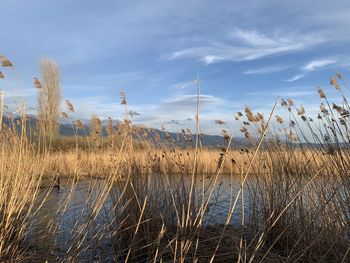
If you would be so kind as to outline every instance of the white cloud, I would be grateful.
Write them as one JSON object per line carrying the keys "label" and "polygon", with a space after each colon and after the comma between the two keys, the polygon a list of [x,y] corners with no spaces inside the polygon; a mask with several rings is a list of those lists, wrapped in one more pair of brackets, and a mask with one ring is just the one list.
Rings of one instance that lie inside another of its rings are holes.
{"label": "white cloud", "polygon": [[[141,124],[150,127],[160,128],[162,124],[172,131],[179,131],[180,127],[193,128],[195,127],[196,102],[196,95],[190,95],[178,94],[165,99],[159,104],[132,104],[128,105],[129,109],[134,113],[137,112],[133,117],[132,121],[136,124]],[[71,118],[86,120],[90,119],[91,115],[95,114],[102,119],[106,119],[110,117],[121,120],[124,116],[125,108],[117,102],[110,102],[103,96],[90,96],[85,98],[74,98],[70,100],[74,105],[76,110],[74,113],[69,114]],[[205,119],[209,116],[215,115],[217,117],[222,115],[223,109],[228,102],[222,98],[204,94],[200,96],[200,114],[201,118]],[[62,106],[62,110],[65,111],[65,105],[63,101]],[[205,127],[210,128],[209,121]],[[212,123],[213,119],[209,118]]]}
{"label": "white cloud", "polygon": [[295,76],[285,80],[285,81],[290,82],[292,82],[300,79],[304,77],[306,75],[304,74],[297,74],[299,75],[295,75]]}
{"label": "white cloud", "polygon": [[273,55],[304,50],[324,42],[326,41],[323,37],[312,35],[306,35],[308,36],[292,34],[281,36],[277,35],[271,36],[267,36],[254,31],[246,31],[238,29],[232,33],[231,38],[206,45],[200,46],[196,46],[182,49],[171,53],[166,56],[169,60],[188,58],[194,58],[209,64],[216,63],[222,61],[243,61],[254,60]]}
{"label": "white cloud", "polygon": [[[192,110],[194,112],[197,99],[197,95],[179,95],[170,98],[166,100],[159,106],[159,110],[164,111],[169,111],[171,108],[171,115],[175,112],[187,113]],[[224,104],[226,102],[224,99],[210,95],[200,95],[199,99],[200,103],[200,107],[202,110],[213,109],[214,109],[219,106]]]}
{"label": "white cloud", "polygon": [[239,29],[235,29],[231,37],[239,39],[250,45],[255,46],[269,46],[278,45],[278,43],[273,39],[267,37],[255,31],[246,31]]}
{"label": "white cloud", "polygon": [[320,60],[315,60],[308,63],[301,67],[301,69],[303,72],[291,78],[286,80],[286,81],[291,82],[298,80],[304,77],[309,73],[316,70],[326,67],[330,65],[333,65],[337,63],[337,60],[331,59],[318,59]]}
{"label": "white cloud", "polygon": [[284,98],[288,98],[303,97],[314,94],[315,94],[316,97],[316,92],[314,87],[304,86],[301,87],[298,86],[294,87],[289,87],[289,88],[276,91],[263,91],[251,92],[244,94],[247,96],[257,96],[261,99],[261,96],[273,98],[279,96]]}
{"label": "white cloud", "polygon": [[181,89],[183,89],[193,86],[197,83],[197,80],[192,80],[194,81],[183,82],[171,85],[172,88]]}
{"label": "white cloud", "polygon": [[335,60],[329,59],[326,59],[322,60],[317,60],[309,62],[309,63],[302,67],[303,70],[307,72],[313,71],[319,68],[320,68],[337,63],[337,61]]}
{"label": "white cloud", "polygon": [[286,65],[276,65],[274,66],[262,67],[260,68],[252,69],[244,71],[244,74],[267,74],[271,73],[278,72],[285,70],[291,67],[292,66]]}
{"label": "white cloud", "polygon": [[206,64],[210,64],[215,63],[221,60],[222,59],[218,56],[212,55],[208,55],[203,58],[203,59]]}

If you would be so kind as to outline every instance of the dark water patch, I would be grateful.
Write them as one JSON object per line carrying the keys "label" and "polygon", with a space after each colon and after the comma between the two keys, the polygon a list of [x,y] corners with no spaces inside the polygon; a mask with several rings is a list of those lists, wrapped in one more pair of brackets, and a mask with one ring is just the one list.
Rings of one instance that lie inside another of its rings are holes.
{"label": "dark water patch", "polygon": [[[123,224],[120,214],[125,209],[129,209],[131,199],[126,197],[122,190],[128,189],[128,195],[133,190],[140,200],[136,200],[142,205],[142,201],[147,196],[149,207],[145,213],[145,221],[157,213],[161,215],[168,229],[172,228],[176,229],[177,221],[174,214],[174,205],[179,211],[188,204],[183,201],[187,201],[191,186],[192,176],[170,175],[154,175],[121,182],[114,182],[107,179],[86,179],[76,180],[72,178],[61,178],[59,187],[52,187],[44,190],[37,202],[38,210],[31,219],[31,230],[27,237],[27,244],[35,250],[53,258],[62,259],[68,255],[75,258],[94,260],[103,257],[104,262],[113,261],[117,255],[121,253],[115,245],[123,232],[119,227]],[[197,213],[210,196],[207,208],[203,217],[203,227],[208,226],[221,225],[225,223],[240,186],[240,180],[236,176],[220,175],[214,183],[215,175],[201,175],[195,177],[192,200],[194,209]],[[238,198],[230,223],[238,225],[241,223],[242,211],[242,199]],[[50,180],[42,184],[48,186],[56,186],[57,181]],[[249,201],[244,204],[247,214]],[[196,215],[191,218],[192,224],[196,219]],[[130,216],[138,216],[139,212]]]}

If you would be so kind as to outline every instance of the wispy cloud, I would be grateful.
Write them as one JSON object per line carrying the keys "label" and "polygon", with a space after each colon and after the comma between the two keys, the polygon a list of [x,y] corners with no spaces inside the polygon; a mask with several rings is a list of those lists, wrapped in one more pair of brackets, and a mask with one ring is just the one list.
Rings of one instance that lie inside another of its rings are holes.
{"label": "wispy cloud", "polygon": [[293,82],[302,78],[306,75],[304,74],[300,74],[296,75],[290,78],[285,80],[285,81],[289,82]]}
{"label": "wispy cloud", "polygon": [[232,34],[232,38],[236,38],[252,46],[273,46],[278,45],[279,40],[271,38],[268,37],[256,31],[248,31],[240,29],[235,29]]}
{"label": "wispy cloud", "polygon": [[[78,110],[73,117],[89,119],[93,112],[102,118],[112,117],[122,119],[125,110],[119,103],[119,92],[122,88],[126,92],[130,110],[142,115],[134,115],[133,121],[150,126],[163,122],[180,121],[191,117],[194,124],[195,106],[195,97],[182,95],[195,93],[195,84],[183,90],[179,89],[190,84],[178,82],[195,80],[195,70],[199,65],[202,82],[201,90],[212,97],[201,97],[201,120],[209,124],[200,124],[206,133],[212,126],[221,129],[211,123],[215,119],[232,119],[232,111],[240,109],[246,104],[268,113],[276,95],[299,98],[306,105],[312,102],[314,96],[291,86],[306,87],[310,84],[306,77],[310,75],[315,79],[329,81],[322,68],[337,67],[345,76],[349,75],[350,36],[347,32],[350,25],[350,4],[349,0],[331,1],[302,0],[286,1],[267,0],[263,1],[244,1],[220,0],[216,2],[208,0],[197,1],[175,0],[164,1],[154,0],[152,6],[146,1],[118,1],[102,0],[103,4],[96,1],[59,1],[25,0],[1,1],[2,28],[12,30],[3,30],[0,35],[1,53],[9,57],[14,64],[23,84],[28,108],[36,105],[33,77],[41,77],[36,63],[42,55],[58,60],[60,67],[63,97],[71,100]],[[5,102],[9,107],[8,111],[16,110],[11,97],[6,97]],[[37,35],[45,36],[39,46],[32,34],[34,28]],[[8,69],[3,69],[8,83],[10,79],[17,79]],[[262,92],[254,96],[245,96],[250,92]],[[6,84],[0,80],[0,89],[6,88]],[[257,74],[269,74],[259,79]],[[171,127],[176,131],[176,124],[171,122]],[[14,89],[18,84],[9,82]],[[339,61],[332,65],[332,60]],[[42,19],[36,18],[40,13]],[[202,65],[211,64],[208,68]]]}
{"label": "wispy cloud", "polygon": [[274,66],[270,66],[253,69],[247,70],[243,72],[246,74],[266,74],[278,72],[285,70],[291,67],[290,65],[276,65]]}
{"label": "wispy cloud", "polygon": [[322,59],[318,60],[315,60],[308,63],[301,67],[302,73],[296,75],[285,81],[292,82],[298,80],[304,77],[309,73],[316,70],[326,67],[330,65],[333,65],[337,63],[337,60],[331,59]]}
{"label": "wispy cloud", "polygon": [[309,63],[302,67],[303,70],[307,72],[310,72],[323,67],[337,63],[337,61],[332,59],[326,59],[322,60],[317,60],[309,62]]}
{"label": "wispy cloud", "polygon": [[[183,112],[194,111],[197,99],[198,98],[194,95],[182,95],[174,97],[168,99],[159,106],[159,109],[162,110],[169,111],[170,108],[172,112]],[[202,110],[204,110],[210,108],[214,108],[219,106],[225,104],[226,101],[223,99],[215,96],[209,95],[200,95],[199,99],[200,101],[200,106]]]}
{"label": "wispy cloud", "polygon": [[[180,127],[195,128],[195,123],[196,101],[197,97],[194,95],[177,94],[166,98],[160,104],[128,105],[133,109],[137,110],[140,114],[137,118],[133,119],[134,122],[149,127],[154,127],[159,128],[164,125],[167,130],[175,131],[179,131]],[[203,94],[205,95],[200,95],[200,107],[201,127],[207,132],[211,132],[210,127],[211,127],[210,123],[216,118],[224,116],[229,117],[232,115],[225,110],[228,104],[232,104],[224,99],[219,97]],[[231,106],[229,110],[232,110]]]}
{"label": "wispy cloud", "polygon": [[251,92],[244,94],[247,96],[257,96],[262,97],[260,96],[269,97],[275,97],[279,96],[287,98],[292,98],[310,96],[308,95],[316,94],[315,88],[313,87],[307,86],[299,87],[301,86],[298,86],[294,87],[289,87],[291,88],[275,91],[263,91]]}
{"label": "wispy cloud", "polygon": [[192,86],[196,84],[197,82],[197,80],[191,80],[193,81],[183,82],[171,85],[172,88],[179,89],[184,89]]}
{"label": "wispy cloud", "polygon": [[167,58],[171,60],[185,58],[194,58],[209,64],[216,63],[222,61],[243,61],[254,60],[273,55],[304,50],[324,42],[326,41],[323,37],[312,35],[297,35],[293,34],[280,36],[280,35],[267,36],[257,32],[258,31],[247,31],[239,29],[235,29],[231,35],[231,38],[224,41],[220,41],[204,46],[197,46],[175,51],[167,55]]}

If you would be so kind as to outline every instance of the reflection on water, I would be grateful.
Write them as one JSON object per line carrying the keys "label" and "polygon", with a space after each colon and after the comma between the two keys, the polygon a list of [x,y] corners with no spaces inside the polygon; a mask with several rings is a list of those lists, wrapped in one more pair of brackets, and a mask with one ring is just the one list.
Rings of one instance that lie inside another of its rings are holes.
{"label": "reflection on water", "polygon": [[[88,261],[93,260],[100,255],[104,255],[104,262],[113,261],[113,243],[115,227],[120,222],[116,222],[116,205],[122,206],[123,195],[122,194],[126,182],[114,183],[108,182],[104,179],[89,179],[75,180],[66,178],[61,180],[59,189],[55,187],[43,190],[37,205],[37,211],[31,220],[31,231],[27,239],[29,244],[37,251],[51,254],[54,257],[62,257],[73,250],[80,249],[79,257]],[[192,199],[198,208],[210,197],[208,205],[203,221],[205,225],[223,224],[226,220],[240,187],[240,181],[237,176],[229,175],[220,175],[214,183],[215,175],[201,175],[195,177],[195,186],[193,190],[194,195]],[[150,204],[155,206],[166,214],[166,205],[176,193],[182,195],[190,193],[191,176],[169,175],[142,176],[142,179],[132,183],[133,190],[147,197]],[[242,212],[242,201],[240,196],[231,219],[231,224],[240,224]],[[248,203],[246,199],[245,206],[245,213],[247,213]],[[45,200],[42,204],[40,200]],[[179,204],[179,208],[184,204]]]}

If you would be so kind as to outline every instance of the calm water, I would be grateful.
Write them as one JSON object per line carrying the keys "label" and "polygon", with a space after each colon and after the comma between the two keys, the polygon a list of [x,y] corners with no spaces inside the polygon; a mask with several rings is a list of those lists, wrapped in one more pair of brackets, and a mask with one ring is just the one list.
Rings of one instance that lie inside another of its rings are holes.
{"label": "calm water", "polygon": [[[75,246],[79,240],[83,240],[81,246],[87,248],[81,252],[79,256],[87,261],[93,260],[92,255],[111,255],[110,261],[113,255],[113,232],[115,225],[115,209],[116,199],[122,191],[123,183],[115,183],[111,189],[105,189],[106,183],[104,179],[84,179],[75,181],[66,178],[60,180],[61,188],[43,189],[40,200],[46,200],[42,203],[38,200],[37,211],[31,220],[31,231],[27,239],[28,244],[39,252],[49,252],[54,257],[64,256],[70,249],[71,245]],[[210,191],[213,190],[208,209],[204,219],[204,225],[221,224],[225,222],[229,211],[239,189],[240,182],[237,176],[221,175],[214,186],[213,175],[197,176],[195,190],[197,197],[195,201],[199,206],[202,202],[201,195],[208,197]],[[134,186],[139,188],[143,194],[149,196],[148,203],[157,205],[161,211],[163,202],[159,197],[169,194],[171,190],[180,192],[180,189],[186,188],[189,193],[190,177],[172,175],[167,179],[163,176],[148,176],[143,178],[139,184]],[[233,224],[239,224],[241,219],[242,205],[239,197],[231,222]],[[98,213],[92,213],[92,207],[96,207],[100,199],[104,200]],[[248,202],[245,202],[245,214],[248,210]],[[98,235],[98,245],[94,242]],[[94,216],[93,224],[90,218]],[[45,184],[53,183],[49,180]],[[90,221],[89,225],[83,224]],[[105,262],[109,260],[104,258]]]}

